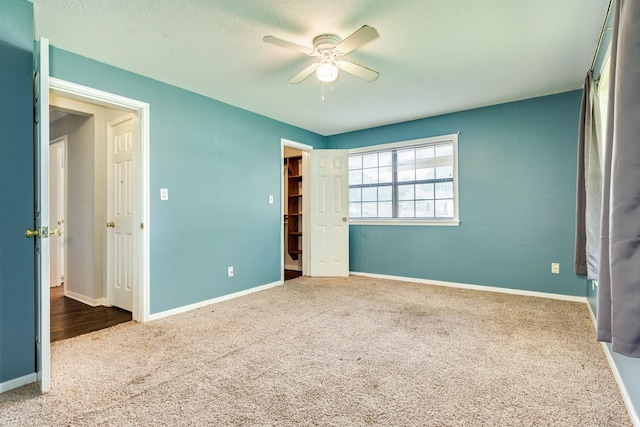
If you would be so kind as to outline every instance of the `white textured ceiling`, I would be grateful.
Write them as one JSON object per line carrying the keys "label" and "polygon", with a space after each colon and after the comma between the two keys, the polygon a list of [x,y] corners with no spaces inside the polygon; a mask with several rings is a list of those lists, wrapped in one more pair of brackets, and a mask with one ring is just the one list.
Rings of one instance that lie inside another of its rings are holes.
{"label": "white textured ceiling", "polygon": [[[509,101],[572,90],[580,87],[591,64],[610,0],[211,0],[33,0],[35,12],[36,37],[47,37],[54,46],[219,100],[223,102],[325,135],[329,135]],[[343,73],[332,86],[326,84],[324,102],[321,83],[313,76],[297,85],[288,84],[286,80],[313,61],[305,55],[262,42],[263,36],[272,35],[312,48],[312,38],[320,34],[333,33],[344,38],[365,24],[375,27],[381,36],[346,56],[350,60],[381,72],[378,80],[368,83]]]}

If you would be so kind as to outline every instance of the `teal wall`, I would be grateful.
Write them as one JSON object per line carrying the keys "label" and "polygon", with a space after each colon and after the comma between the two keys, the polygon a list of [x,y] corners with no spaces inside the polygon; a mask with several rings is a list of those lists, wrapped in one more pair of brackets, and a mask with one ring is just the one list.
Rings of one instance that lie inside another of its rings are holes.
{"label": "teal wall", "polygon": [[[577,128],[581,91],[566,93],[477,109],[328,137],[327,148],[351,148],[459,132],[459,175],[460,225],[456,227],[351,225],[350,230],[350,270],[354,271],[581,296],[585,296],[585,279],[573,274],[577,136]],[[551,262],[559,262],[561,275],[550,274]]]}
{"label": "teal wall", "polygon": [[35,356],[34,351],[35,329],[34,239],[26,239],[23,234],[25,229],[33,227],[34,200],[33,195],[33,88],[32,80],[33,60],[33,5],[23,0],[1,0],[0,5],[0,157],[2,164],[0,171],[0,222],[3,228],[0,244],[0,383],[34,373],[35,369]]}
{"label": "teal wall", "polygon": [[[191,92],[131,73],[52,47],[51,52],[51,76],[150,103],[150,131],[151,253],[150,302],[152,314],[277,281],[281,278],[281,186],[282,164],[280,139],[285,138],[323,149],[326,140],[322,136],[257,115]],[[160,188],[169,188],[169,201],[160,201]],[[235,275],[232,279],[227,277],[227,267],[233,265]],[[274,204],[268,205],[268,195],[275,195]]]}
{"label": "teal wall", "polygon": [[2,0],[0,3],[0,43],[11,46],[21,50],[33,52],[34,27],[33,20],[33,4],[25,0]]}

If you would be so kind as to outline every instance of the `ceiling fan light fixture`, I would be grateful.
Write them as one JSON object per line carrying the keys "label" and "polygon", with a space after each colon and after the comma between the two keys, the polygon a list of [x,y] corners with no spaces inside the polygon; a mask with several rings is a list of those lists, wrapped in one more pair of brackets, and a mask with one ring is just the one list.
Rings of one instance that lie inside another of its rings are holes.
{"label": "ceiling fan light fixture", "polygon": [[318,79],[323,82],[328,83],[332,82],[336,80],[338,75],[338,69],[336,65],[331,62],[323,62],[316,68],[316,74]]}

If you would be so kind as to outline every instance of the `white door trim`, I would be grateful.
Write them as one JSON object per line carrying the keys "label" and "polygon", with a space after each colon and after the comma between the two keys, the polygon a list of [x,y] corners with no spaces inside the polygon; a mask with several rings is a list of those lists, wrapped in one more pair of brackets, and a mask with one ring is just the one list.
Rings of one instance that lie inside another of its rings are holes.
{"label": "white door trim", "polygon": [[140,258],[138,288],[134,294],[134,304],[132,312],[133,321],[144,322],[149,321],[150,305],[149,299],[150,291],[150,187],[149,171],[150,107],[148,103],[102,91],[55,78],[49,78],[49,87],[52,92],[61,94],[67,97],[108,107],[116,107],[125,108],[137,111],[139,123],[139,168],[140,178],[139,187],[141,216],[144,229],[141,238],[139,260]]}
{"label": "white door trim", "polygon": [[[310,230],[309,215],[304,214],[310,212],[310,203],[309,198],[303,196],[309,194],[309,153],[313,150],[312,146],[283,138],[281,138],[281,145],[280,166],[282,166],[282,162],[284,158],[284,147],[286,146],[301,150],[303,155],[302,184],[303,203],[302,228],[302,275],[309,275],[310,255],[309,246],[310,248],[310,238],[308,230]],[[286,199],[284,201],[285,187],[284,173],[280,172],[281,186],[281,210],[280,219],[281,231],[280,235],[281,273],[281,282],[284,283],[284,270],[285,266],[284,243],[284,216]]]}

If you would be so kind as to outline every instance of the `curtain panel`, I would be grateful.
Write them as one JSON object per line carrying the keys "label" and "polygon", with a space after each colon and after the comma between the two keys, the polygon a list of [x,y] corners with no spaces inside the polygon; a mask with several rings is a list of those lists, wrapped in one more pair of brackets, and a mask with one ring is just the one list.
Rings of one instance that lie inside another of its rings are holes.
{"label": "curtain panel", "polygon": [[602,186],[602,128],[599,97],[593,78],[593,74],[590,70],[585,79],[580,114],[578,148],[577,211],[574,272],[578,275],[587,276],[588,279],[597,280],[598,276],[600,249],[600,229]]}
{"label": "curtain panel", "polygon": [[590,71],[585,80],[581,102],[579,125],[578,145],[577,180],[576,219],[576,236],[574,262],[574,271],[576,275],[587,276],[586,246],[586,181],[585,176],[586,170],[585,151],[590,135],[592,103],[592,72]]}
{"label": "curtain panel", "polygon": [[611,342],[613,351],[633,357],[640,357],[640,25],[640,0],[618,0],[615,5],[615,12],[611,49],[609,105],[607,120],[607,129],[604,147],[604,168],[602,188],[602,202],[599,282],[597,302],[597,340]]}
{"label": "curtain panel", "polygon": [[602,149],[602,128],[600,106],[598,91],[594,82],[592,72],[589,72],[585,80],[580,115],[578,150],[577,209],[575,254],[575,263],[574,268],[575,274],[586,276],[592,280],[598,280],[600,256],[600,231],[602,188]]}

